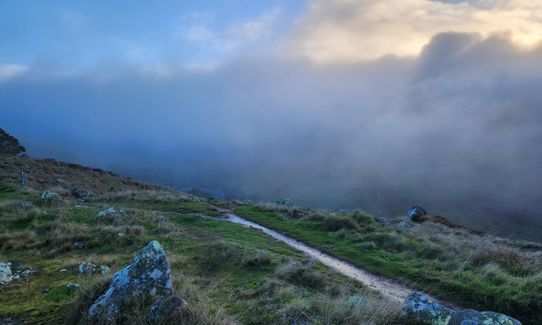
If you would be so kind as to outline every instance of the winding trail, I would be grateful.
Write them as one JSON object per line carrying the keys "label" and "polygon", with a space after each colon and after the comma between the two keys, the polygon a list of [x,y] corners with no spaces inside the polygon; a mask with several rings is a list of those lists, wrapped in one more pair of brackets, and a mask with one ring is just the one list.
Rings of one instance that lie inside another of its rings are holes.
{"label": "winding trail", "polygon": [[[380,277],[322,252],[303,243],[289,237],[283,235],[273,230],[233,214],[226,214],[220,219],[230,222],[250,227],[259,230],[272,237],[287,244],[292,247],[319,261],[337,272],[362,283],[366,286],[397,302],[402,303],[407,295],[413,291],[405,286],[391,280]],[[432,297],[427,295],[432,301],[438,301]]]}

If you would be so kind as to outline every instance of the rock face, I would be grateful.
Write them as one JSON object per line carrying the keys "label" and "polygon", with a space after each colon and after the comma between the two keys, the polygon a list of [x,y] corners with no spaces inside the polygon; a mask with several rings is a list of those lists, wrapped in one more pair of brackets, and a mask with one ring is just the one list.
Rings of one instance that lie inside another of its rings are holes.
{"label": "rock face", "polygon": [[441,325],[522,325],[519,321],[503,314],[492,312],[480,312],[470,309],[460,310],[456,311],[452,309],[431,301],[424,295],[417,292],[413,292],[405,299],[401,314],[405,321],[412,322],[418,324]]}
{"label": "rock face", "polygon": [[21,145],[20,145],[18,140],[6,132],[2,129],[0,129],[0,154],[14,155],[14,156],[25,152],[27,150]]}
{"label": "rock face", "polygon": [[126,266],[115,274],[110,285],[106,290],[90,307],[87,313],[89,317],[96,318],[115,319],[124,307],[124,303],[131,298],[138,297],[144,298],[150,296],[156,299],[160,297],[169,298],[173,296],[173,291],[170,274],[171,274],[169,263],[166,255],[162,247],[157,241],[152,241],[142,249]]}
{"label": "rock face", "polygon": [[13,276],[11,271],[10,264],[8,263],[0,263],[0,285],[9,283],[10,282],[13,280]]}

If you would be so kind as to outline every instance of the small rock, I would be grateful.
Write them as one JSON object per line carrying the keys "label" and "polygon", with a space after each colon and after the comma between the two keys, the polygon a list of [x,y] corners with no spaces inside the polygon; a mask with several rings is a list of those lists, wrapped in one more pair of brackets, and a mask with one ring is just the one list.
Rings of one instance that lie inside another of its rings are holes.
{"label": "small rock", "polygon": [[351,307],[358,308],[362,308],[366,307],[367,303],[367,302],[364,296],[360,294],[354,294],[347,300],[346,304]]}
{"label": "small rock", "polygon": [[167,298],[161,297],[156,302],[152,304],[146,317],[146,321],[152,324],[160,324],[166,322],[171,322],[182,319],[187,313],[188,307],[186,301],[182,299],[175,296]]}
{"label": "small rock", "polygon": [[76,283],[71,282],[66,285],[68,286],[66,286],[69,291],[75,291],[79,289],[80,287],[80,285]]}
{"label": "small rock", "polygon": [[6,284],[12,281],[13,280],[13,276],[11,270],[11,263],[7,262],[9,263],[0,263],[0,284]]}
{"label": "small rock", "polygon": [[278,200],[274,201],[274,203],[287,207],[293,207],[294,205],[293,201],[291,199],[287,198],[285,198]]}
{"label": "small rock", "polygon": [[103,275],[110,273],[111,271],[110,267],[106,265],[100,265],[100,273]]}
{"label": "small rock", "polygon": [[84,250],[86,248],[86,244],[83,242],[81,241],[77,241],[79,242],[74,242],[72,245],[74,249],[80,250]]}
{"label": "small rock", "polygon": [[22,209],[27,210],[25,209],[30,209],[34,206],[33,205],[31,202],[27,201],[23,201],[19,200],[20,201],[16,201],[11,204],[11,208],[16,209]]}
{"label": "small rock", "polygon": [[67,272],[67,269],[63,268],[59,270],[60,273],[64,273]]}
{"label": "small rock", "polygon": [[17,272],[15,276],[12,278],[15,280],[21,280],[26,278],[32,275],[34,275],[38,273],[38,270],[34,269],[24,269],[24,270]]}
{"label": "small rock", "polygon": [[96,216],[99,217],[122,217],[126,215],[126,214],[123,210],[112,207],[101,210],[101,211],[98,212]]}
{"label": "small rock", "polygon": [[93,274],[96,270],[96,265],[92,263],[88,262],[84,262],[80,264],[78,269],[80,274],[87,276],[89,276]]}
{"label": "small rock", "polygon": [[81,202],[85,202],[97,196],[96,195],[94,192],[93,192],[84,188],[76,187],[71,190],[71,192],[72,196],[79,200]]}
{"label": "small rock", "polygon": [[43,204],[50,205],[48,206],[55,205],[65,205],[66,203],[57,193],[50,191],[45,191],[40,194],[40,203]]}
{"label": "small rock", "polygon": [[50,291],[49,288],[44,288],[40,291],[42,291],[42,293],[48,293]]}
{"label": "small rock", "polygon": [[173,290],[171,280],[171,271],[167,257],[161,245],[156,241],[151,241],[148,245],[143,248],[127,265],[115,274],[109,286],[105,291],[88,309],[87,314],[90,318],[97,318],[114,319],[120,312],[128,298],[140,296],[163,297],[170,298],[173,294]]}
{"label": "small rock", "polygon": [[423,222],[428,219],[427,218],[427,212],[423,208],[416,206],[410,209],[407,214],[407,219],[414,222]]}

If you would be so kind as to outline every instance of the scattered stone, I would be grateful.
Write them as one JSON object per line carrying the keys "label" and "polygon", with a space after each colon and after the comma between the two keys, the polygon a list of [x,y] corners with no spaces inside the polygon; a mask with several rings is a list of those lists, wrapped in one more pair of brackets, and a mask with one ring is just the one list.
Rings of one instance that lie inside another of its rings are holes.
{"label": "scattered stone", "polygon": [[100,272],[102,275],[109,274],[111,272],[111,268],[109,266],[105,265],[100,265]]}
{"label": "scattered stone", "polygon": [[7,262],[9,263],[0,263],[0,285],[2,284],[6,284],[12,281],[13,279],[13,277],[11,269],[11,263]]}
{"label": "scattered stone", "polygon": [[470,309],[460,310],[456,311],[452,309],[431,301],[423,294],[416,292],[412,292],[405,300],[402,308],[401,315],[405,321],[412,322],[417,324],[440,325],[518,325],[522,325],[519,321],[503,314],[492,312],[480,312]]}
{"label": "scattered stone", "polygon": [[84,262],[80,264],[78,269],[79,273],[83,275],[88,276],[92,275],[96,270],[96,265],[92,263],[88,262]]}
{"label": "scattered stone", "polygon": [[55,192],[49,191],[45,191],[40,194],[40,202],[41,204],[52,205],[64,205],[66,202]]}
{"label": "scattered stone", "polygon": [[294,205],[293,201],[291,199],[287,198],[285,198],[278,200],[274,201],[274,203],[287,207],[293,207]]}
{"label": "scattered stone", "polygon": [[80,287],[80,285],[76,283],[75,283],[72,282],[68,283],[66,287],[67,287],[67,289],[71,292],[78,290]]}
{"label": "scattered stone", "polygon": [[34,275],[38,273],[38,270],[29,268],[30,269],[25,269],[18,272],[13,276],[13,280],[21,280],[26,278],[32,275]]}
{"label": "scattered stone", "polygon": [[101,211],[98,212],[96,216],[99,217],[122,217],[126,215],[125,211],[112,207],[101,210]]}
{"label": "scattered stone", "polygon": [[173,296],[173,290],[171,280],[171,271],[167,257],[161,245],[156,241],[151,241],[148,245],[143,248],[126,266],[114,275],[109,287],[106,290],[89,308],[87,313],[90,318],[97,318],[114,319],[125,305],[123,305],[129,298],[150,296],[155,298],[162,297],[169,298]]}
{"label": "scattered stone", "polygon": [[78,242],[74,242],[72,245],[73,248],[79,250],[84,250],[86,248],[86,244],[85,243],[81,241],[76,241]]}
{"label": "scattered stone", "polygon": [[59,270],[60,273],[64,273],[67,272],[67,269],[63,268]]}
{"label": "scattered stone", "polygon": [[346,304],[350,307],[358,308],[359,309],[364,308],[367,306],[367,302],[364,296],[360,294],[354,294],[347,300]]}
{"label": "scattered stone", "polygon": [[19,200],[12,203],[11,204],[11,208],[18,209],[23,209],[25,210],[30,209],[34,206],[33,205],[31,202],[27,201],[23,201]]}
{"label": "scattered stone", "polygon": [[71,195],[77,199],[81,202],[85,202],[97,196],[94,192],[93,192],[84,188],[76,187],[71,190]]}
{"label": "scattered stone", "polygon": [[407,219],[414,222],[423,222],[427,220],[427,212],[423,208],[416,206],[410,209],[407,214]]}
{"label": "scattered stone", "polygon": [[175,296],[166,298],[162,297],[152,304],[146,317],[146,321],[152,324],[161,324],[167,322],[171,322],[182,319],[186,315],[188,311],[188,307],[186,301],[182,299]]}

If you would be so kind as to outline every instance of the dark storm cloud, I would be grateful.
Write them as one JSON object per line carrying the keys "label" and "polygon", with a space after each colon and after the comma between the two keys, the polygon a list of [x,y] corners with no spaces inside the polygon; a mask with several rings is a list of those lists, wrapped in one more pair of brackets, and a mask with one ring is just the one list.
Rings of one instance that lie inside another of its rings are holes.
{"label": "dark storm cloud", "polygon": [[0,85],[0,115],[2,126],[21,138],[32,155],[54,156],[114,170],[172,185],[220,187],[238,196],[260,199],[291,197],[301,205],[340,208],[362,208],[385,215],[395,215],[415,204],[422,204],[434,212],[444,213],[460,221],[490,228],[509,217],[523,230],[521,222],[529,222],[525,229],[542,224],[538,212],[542,198],[542,110],[542,49],[520,51],[504,38],[483,39],[476,34],[438,34],[417,59],[384,58],[373,62],[351,65],[313,65],[308,62],[264,57],[238,58],[209,71],[191,71],[169,66],[166,76],[131,67],[107,65],[88,73],[50,77],[39,66]]}

